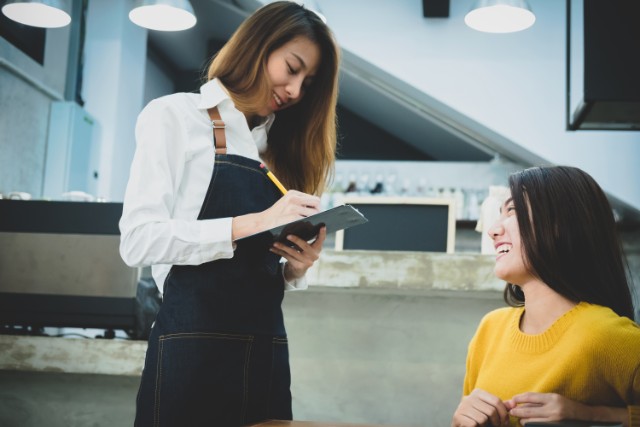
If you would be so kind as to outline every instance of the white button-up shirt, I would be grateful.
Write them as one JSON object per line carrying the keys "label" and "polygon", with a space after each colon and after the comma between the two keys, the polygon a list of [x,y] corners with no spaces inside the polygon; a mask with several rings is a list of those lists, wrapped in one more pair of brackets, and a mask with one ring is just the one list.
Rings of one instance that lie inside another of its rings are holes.
{"label": "white button-up shirt", "polygon": [[[199,94],[179,93],[152,100],[140,113],[136,126],[136,147],[124,200],[123,214],[119,224],[121,234],[120,253],[125,263],[131,266],[151,266],[154,279],[161,293],[171,265],[197,265],[214,260],[233,257],[235,246],[232,241],[232,218],[197,220],[212,175],[214,160],[213,132],[207,109],[217,106],[226,128],[227,153],[258,160],[267,147],[267,132],[274,120],[274,115],[268,116],[263,124],[250,129],[243,113],[237,110],[220,82],[214,79],[203,85]],[[285,284],[285,289],[303,289],[307,287],[306,279],[302,278]]]}

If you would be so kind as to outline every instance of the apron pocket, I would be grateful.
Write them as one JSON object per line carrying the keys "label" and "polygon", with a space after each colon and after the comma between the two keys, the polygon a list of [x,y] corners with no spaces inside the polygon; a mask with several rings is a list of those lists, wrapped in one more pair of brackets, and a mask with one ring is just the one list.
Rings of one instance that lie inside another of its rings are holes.
{"label": "apron pocket", "polygon": [[274,337],[272,343],[272,352],[273,356],[272,361],[271,384],[269,394],[269,418],[283,420],[292,420],[290,383],[291,382],[289,362],[288,343],[287,338]]}
{"label": "apron pocket", "polygon": [[249,360],[253,341],[253,336],[212,333],[180,333],[160,336],[159,341],[155,396],[154,426],[210,426],[214,425],[235,426],[243,424],[246,410]]}

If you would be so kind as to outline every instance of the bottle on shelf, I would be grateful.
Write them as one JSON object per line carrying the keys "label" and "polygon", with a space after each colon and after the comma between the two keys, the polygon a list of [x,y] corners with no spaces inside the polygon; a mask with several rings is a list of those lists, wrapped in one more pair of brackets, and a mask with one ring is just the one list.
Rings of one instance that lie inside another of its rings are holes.
{"label": "bottle on shelf", "polygon": [[456,220],[461,220],[465,219],[465,196],[463,191],[460,187],[456,187],[453,192],[453,197],[455,201],[456,216]]}
{"label": "bottle on shelf", "polygon": [[439,197],[445,199],[450,199],[454,197],[450,188],[448,188],[444,187],[439,190]]}
{"label": "bottle on shelf", "polygon": [[345,190],[343,191],[346,193],[353,193],[358,191],[358,189],[356,179],[356,175],[354,174],[350,174],[348,179],[348,183]]}
{"label": "bottle on shelf", "polygon": [[415,195],[419,197],[425,197],[427,192],[427,182],[426,178],[422,177],[423,178],[419,178],[416,187]]}
{"label": "bottle on shelf", "polygon": [[369,173],[365,172],[364,172],[360,174],[358,181],[357,190],[359,194],[364,195],[368,195],[370,192],[371,186]]}
{"label": "bottle on shelf", "polygon": [[373,188],[370,191],[371,194],[378,195],[382,194],[384,191],[383,176],[380,174],[378,174],[375,179]]}
{"label": "bottle on shelf", "polygon": [[410,179],[408,178],[404,178],[402,182],[402,184],[400,188],[400,194],[403,196],[412,196],[412,183]]}
{"label": "bottle on shelf", "polygon": [[479,217],[479,204],[478,193],[476,189],[471,189],[469,192],[467,207],[467,218],[470,220],[477,220]]}
{"label": "bottle on shelf", "polygon": [[396,193],[397,177],[395,173],[391,172],[386,175],[385,180],[386,185],[384,187],[384,191],[386,195],[392,196],[396,195]]}

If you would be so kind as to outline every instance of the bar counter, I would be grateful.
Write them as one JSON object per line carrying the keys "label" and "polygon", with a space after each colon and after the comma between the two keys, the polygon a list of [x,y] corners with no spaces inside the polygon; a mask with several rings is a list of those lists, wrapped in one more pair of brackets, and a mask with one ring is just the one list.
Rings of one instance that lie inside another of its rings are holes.
{"label": "bar counter", "polygon": [[[285,293],[283,308],[288,333],[292,379],[293,415],[297,421],[266,426],[317,427],[395,426],[400,427],[448,427],[461,394],[467,345],[481,317],[491,309],[502,306],[501,285],[492,276],[493,257],[472,254],[353,252],[326,251],[309,275],[309,290]],[[0,335],[0,425],[27,427],[45,425],[49,427],[92,426],[99,427],[132,425],[135,412],[135,400],[146,349],[146,341],[118,339],[92,339],[33,336]],[[90,417],[91,423],[78,421]]]}

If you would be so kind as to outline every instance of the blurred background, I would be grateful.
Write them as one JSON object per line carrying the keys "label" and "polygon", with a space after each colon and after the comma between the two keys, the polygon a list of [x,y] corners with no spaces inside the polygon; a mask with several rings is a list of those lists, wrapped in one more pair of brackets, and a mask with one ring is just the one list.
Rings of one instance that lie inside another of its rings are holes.
{"label": "blurred background", "polygon": [[[404,241],[435,242],[436,246],[391,246],[390,241],[369,241],[348,232],[331,235],[320,263],[309,273],[310,290],[286,294],[285,313],[290,339],[295,419],[409,426],[447,426],[461,394],[466,345],[482,315],[501,303],[502,284],[491,275],[493,260],[481,237],[493,215],[489,210],[511,172],[534,165],[559,164],[581,167],[600,183],[612,203],[636,289],[640,270],[640,74],[638,2],[619,0],[529,0],[528,9],[536,18],[532,26],[515,32],[478,31],[465,23],[465,17],[477,5],[473,0],[310,0],[304,4],[324,16],[342,49],[339,106],[339,150],[334,179],[322,199],[325,209],[346,202],[372,213]],[[0,424],[4,426],[56,425],[75,426],[130,425],[148,331],[161,301],[147,269],[128,269],[119,258],[117,224],[135,145],[134,130],[137,114],[152,99],[176,92],[198,92],[208,62],[247,15],[268,1],[246,0],[158,1],[176,7],[186,4],[196,23],[183,30],[148,29],[131,21],[130,12],[145,2],[130,0],[67,0],[35,2],[61,7],[69,18],[60,27],[42,28],[10,19],[6,8],[20,2],[4,0],[0,23],[0,373]],[[415,229],[397,219],[411,209],[423,219]],[[177,23],[179,14],[174,11],[169,23]],[[26,18],[41,13],[34,8]]]}

